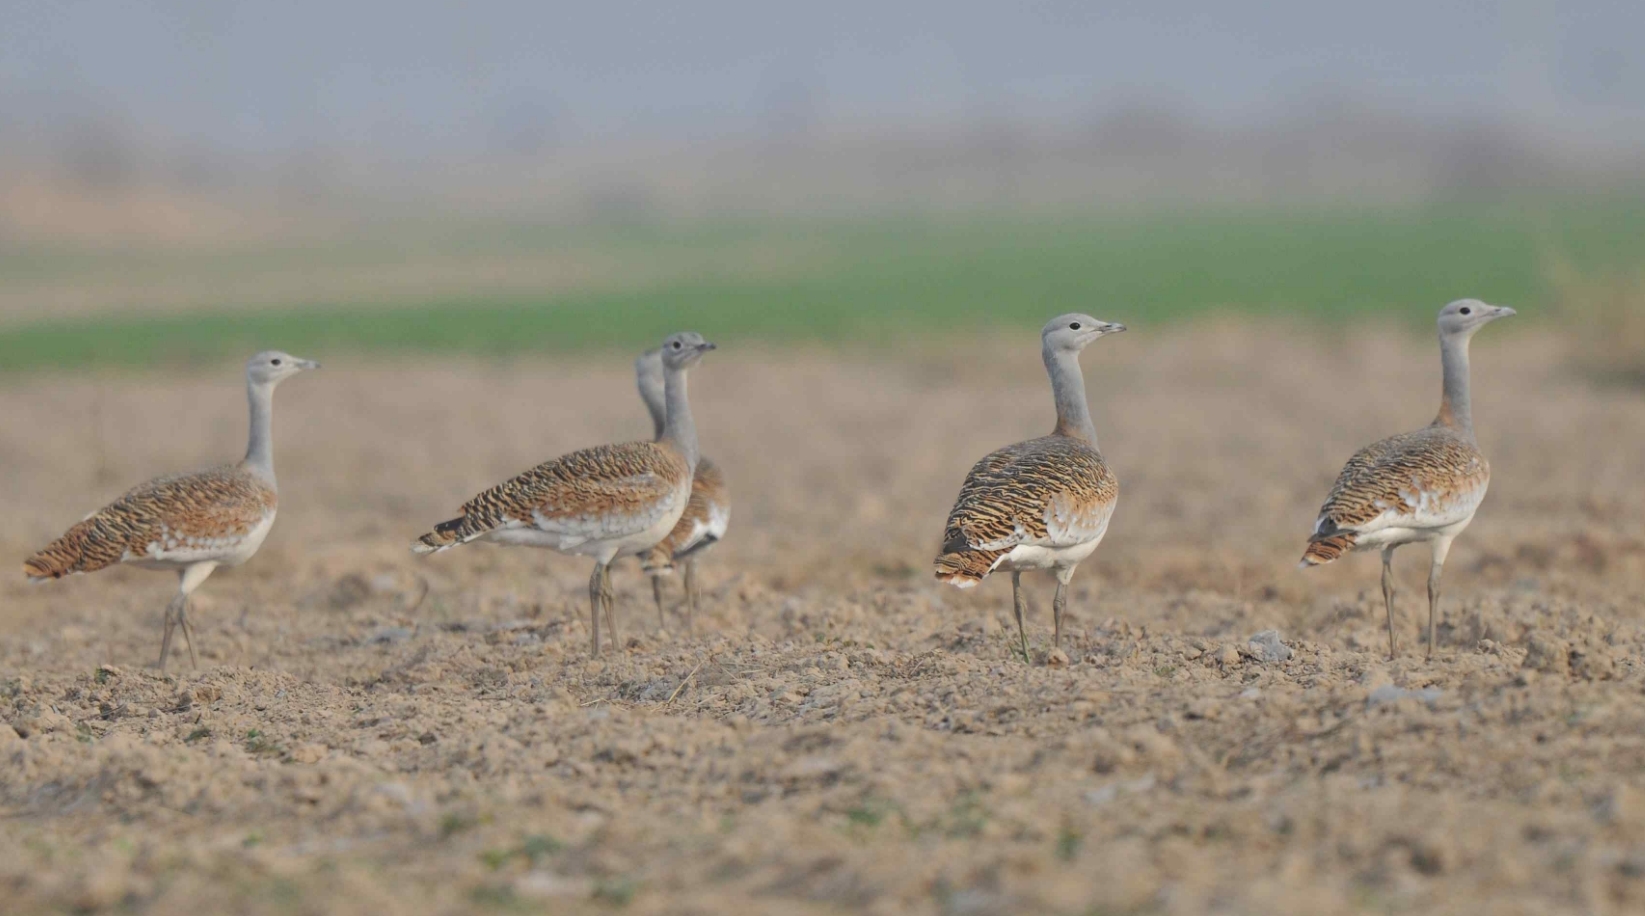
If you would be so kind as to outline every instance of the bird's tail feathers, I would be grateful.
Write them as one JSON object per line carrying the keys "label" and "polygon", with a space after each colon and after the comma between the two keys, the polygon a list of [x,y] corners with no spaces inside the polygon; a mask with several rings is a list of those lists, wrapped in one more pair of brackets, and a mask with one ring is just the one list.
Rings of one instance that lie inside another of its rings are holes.
{"label": "bird's tail feathers", "polygon": [[1300,569],[1322,565],[1335,561],[1354,547],[1358,536],[1352,532],[1342,532],[1314,539],[1310,541],[1299,564]]}
{"label": "bird's tail feathers", "polygon": [[992,570],[1005,551],[967,548],[944,553],[935,559],[935,575],[941,581],[963,589],[973,587],[981,582]]}
{"label": "bird's tail feathers", "polygon": [[107,565],[107,561],[99,562],[87,557],[86,539],[92,535],[88,521],[83,521],[73,527],[61,537],[23,562],[23,571],[30,581],[37,583],[95,570]]}
{"label": "bird's tail feathers", "polygon": [[466,543],[487,533],[490,529],[476,523],[470,516],[463,516],[437,524],[434,530],[419,537],[411,546],[413,552],[420,555],[433,554]]}

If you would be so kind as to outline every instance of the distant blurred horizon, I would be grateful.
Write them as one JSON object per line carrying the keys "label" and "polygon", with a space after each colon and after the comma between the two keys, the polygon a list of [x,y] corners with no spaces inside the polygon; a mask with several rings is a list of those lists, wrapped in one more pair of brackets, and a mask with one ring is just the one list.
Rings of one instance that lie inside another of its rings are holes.
{"label": "distant blurred horizon", "polygon": [[1244,8],[1210,2],[999,5],[934,2],[799,4],[482,4],[170,2],[74,4],[4,0],[0,33],[0,242],[200,243],[359,232],[359,224],[431,214],[570,223],[730,216],[1081,208],[1143,202],[1178,204],[1333,202],[1400,204],[1471,195],[1639,189],[1645,176],[1645,60],[1632,47],[1645,29],[1645,3],[1577,2],[1319,4],[1285,1]]}

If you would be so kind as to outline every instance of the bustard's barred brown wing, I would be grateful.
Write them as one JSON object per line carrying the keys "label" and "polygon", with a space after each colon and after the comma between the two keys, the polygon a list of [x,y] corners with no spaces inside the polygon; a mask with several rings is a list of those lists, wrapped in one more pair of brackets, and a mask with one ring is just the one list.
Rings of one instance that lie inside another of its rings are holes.
{"label": "bustard's barred brown wing", "polygon": [[142,561],[183,564],[208,561],[234,553],[251,536],[270,521],[277,506],[277,492],[253,474],[233,465],[201,472],[163,477],[133,488],[110,505],[87,516],[58,539],[24,563],[24,571],[31,579],[40,580],[93,571],[121,562]]}
{"label": "bustard's barred brown wing", "polygon": [[659,573],[671,569],[673,563],[706,549],[723,538],[730,516],[730,496],[722,471],[705,457],[701,457],[693,478],[691,494],[682,516],[664,540],[641,556],[642,568],[649,573]]}
{"label": "bustard's barred brown wing", "polygon": [[982,458],[968,474],[946,524],[942,552],[934,562],[937,578],[965,588],[975,584],[992,571],[1002,557],[1018,546],[1070,547],[1103,537],[1117,502],[1118,484],[1099,451],[1078,439],[1054,435],[1009,446]]}
{"label": "bustard's barred brown wing", "polygon": [[412,545],[421,554],[446,549],[506,528],[532,528],[558,536],[564,549],[589,541],[612,539],[635,535],[656,524],[674,507],[678,489],[688,481],[692,470],[684,455],[667,443],[639,442],[600,446],[578,451],[542,464],[476,496],[462,506],[462,515],[439,525]]}
{"label": "bustard's barred brown wing", "polygon": [[1336,560],[1367,536],[1388,528],[1439,529],[1464,521],[1476,511],[1489,485],[1490,468],[1474,442],[1447,426],[1437,425],[1388,438],[1362,449],[1347,462],[1322,506],[1301,565],[1319,565]]}

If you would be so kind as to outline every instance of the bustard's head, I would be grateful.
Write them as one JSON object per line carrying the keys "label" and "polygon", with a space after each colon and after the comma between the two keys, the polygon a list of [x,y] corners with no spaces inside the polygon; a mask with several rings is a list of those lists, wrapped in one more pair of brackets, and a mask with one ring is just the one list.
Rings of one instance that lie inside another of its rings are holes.
{"label": "bustard's head", "polygon": [[1100,337],[1125,331],[1125,326],[1117,323],[1103,321],[1081,313],[1068,313],[1053,319],[1042,328],[1042,344],[1047,351],[1059,350],[1077,352]]}
{"label": "bustard's head", "polygon": [[1515,309],[1503,306],[1494,306],[1475,299],[1464,299],[1451,302],[1439,311],[1438,325],[1441,337],[1468,337],[1486,324],[1500,318],[1515,315]]}
{"label": "bustard's head", "polygon": [[272,387],[284,379],[301,372],[319,368],[320,364],[312,360],[300,359],[282,351],[271,350],[258,353],[249,360],[247,366],[247,380],[255,385]]}
{"label": "bustard's head", "polygon": [[695,332],[678,332],[666,338],[661,349],[662,364],[668,369],[686,369],[696,364],[701,358],[703,354],[716,348],[715,344],[705,341],[701,335]]}

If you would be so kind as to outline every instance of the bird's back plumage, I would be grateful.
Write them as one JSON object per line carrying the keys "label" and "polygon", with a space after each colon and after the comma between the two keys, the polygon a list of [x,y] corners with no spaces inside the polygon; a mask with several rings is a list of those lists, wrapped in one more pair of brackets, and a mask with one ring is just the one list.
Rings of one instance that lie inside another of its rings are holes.
{"label": "bird's back plumage", "polygon": [[24,571],[31,579],[40,580],[93,571],[125,561],[179,566],[191,563],[237,561],[256,548],[277,507],[277,492],[261,478],[238,466],[225,466],[204,471],[160,478],[135,487],[107,506],[91,514],[24,563]]}
{"label": "bird's back plumage", "polygon": [[462,506],[462,515],[437,526],[413,544],[415,550],[426,553],[441,550],[508,528],[534,528],[558,537],[566,548],[586,542],[623,538],[647,530],[679,505],[679,492],[691,480],[691,467],[685,456],[668,442],[634,442],[582,449],[544,463],[472,498]]}
{"label": "bird's back plumage", "polygon": [[1350,550],[1377,544],[1392,531],[1435,531],[1467,522],[1480,505],[1489,483],[1490,466],[1471,438],[1441,422],[1420,430],[1383,439],[1357,452],[1346,464],[1322,506],[1301,564],[1308,566],[1331,562]]}
{"label": "bird's back plumage", "polygon": [[969,471],[945,527],[943,546],[935,564],[937,578],[963,587],[976,584],[997,566],[1001,558],[1018,546],[1067,548],[1101,539],[1117,503],[1118,483],[1098,449],[1077,438],[1053,435],[1005,447],[983,458]]}

